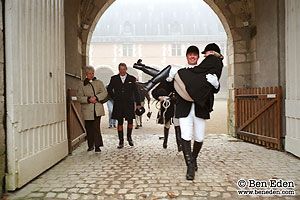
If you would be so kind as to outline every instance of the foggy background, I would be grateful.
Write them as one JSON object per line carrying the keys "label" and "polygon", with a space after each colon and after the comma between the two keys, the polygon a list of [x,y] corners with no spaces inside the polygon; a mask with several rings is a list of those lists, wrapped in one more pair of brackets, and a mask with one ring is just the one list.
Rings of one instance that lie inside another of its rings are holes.
{"label": "foggy background", "polygon": [[[156,68],[160,70],[170,64],[174,64],[183,66],[186,65],[186,49],[191,45],[196,45],[201,52],[207,44],[213,42],[217,43],[220,47],[225,59],[223,60],[224,66],[220,81],[221,89],[216,98],[212,119],[207,121],[207,133],[218,133],[227,131],[227,98],[228,94],[227,83],[227,62],[226,57],[227,37],[223,27],[219,19],[210,7],[206,3],[201,0],[116,0],[104,13],[100,18],[93,33],[90,46],[89,63],[96,68],[96,77],[104,82],[105,86],[109,83],[111,75],[118,74],[118,64],[122,62],[126,63],[128,67],[128,73],[136,77],[143,82],[149,80],[151,77],[138,70],[131,67],[138,59],[142,59],[144,64]],[[154,117],[156,117],[156,109],[152,105],[154,113]],[[203,56],[200,55],[199,63],[203,60]]]}

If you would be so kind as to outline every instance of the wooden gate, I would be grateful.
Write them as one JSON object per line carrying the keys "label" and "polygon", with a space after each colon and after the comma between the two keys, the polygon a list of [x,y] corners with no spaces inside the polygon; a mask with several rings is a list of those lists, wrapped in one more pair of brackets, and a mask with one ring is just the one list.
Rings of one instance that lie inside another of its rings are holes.
{"label": "wooden gate", "polygon": [[68,92],[68,115],[67,119],[68,129],[68,139],[69,153],[70,153],[83,142],[85,141],[86,133],[84,122],[82,119],[81,108],[80,102],[77,101],[76,94],[77,94],[76,90],[69,89]]}
{"label": "wooden gate", "polygon": [[281,111],[281,87],[271,87],[269,88],[255,88],[239,89],[235,89],[235,101],[236,133],[237,137],[245,141],[246,141],[264,146],[274,149],[281,150],[281,130],[282,126]]}

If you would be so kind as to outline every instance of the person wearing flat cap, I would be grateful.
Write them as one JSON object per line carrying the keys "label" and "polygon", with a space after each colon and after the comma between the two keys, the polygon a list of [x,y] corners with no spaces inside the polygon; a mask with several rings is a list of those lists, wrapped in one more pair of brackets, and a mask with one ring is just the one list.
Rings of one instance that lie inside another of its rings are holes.
{"label": "person wearing flat cap", "polygon": [[[199,64],[197,64],[199,57],[199,49],[195,46],[191,46],[187,49],[186,56],[188,64],[184,69],[169,65],[161,71],[149,81],[146,83],[138,83],[138,86],[147,91],[151,90],[156,84],[163,80],[172,81],[174,78],[174,89],[178,95],[176,102],[175,118],[179,118],[179,122],[181,131],[181,137],[182,149],[187,167],[186,180],[193,180],[198,167],[197,166],[197,158],[203,144],[205,129],[205,120],[210,119],[210,114],[213,110],[214,96],[219,90],[219,80],[222,72],[223,64],[220,49],[215,43],[209,43],[201,53],[204,54],[205,59]],[[191,151],[191,141],[194,134],[194,140],[193,151]],[[140,69],[142,66],[134,66],[134,68]],[[145,69],[142,69],[145,73]]]}

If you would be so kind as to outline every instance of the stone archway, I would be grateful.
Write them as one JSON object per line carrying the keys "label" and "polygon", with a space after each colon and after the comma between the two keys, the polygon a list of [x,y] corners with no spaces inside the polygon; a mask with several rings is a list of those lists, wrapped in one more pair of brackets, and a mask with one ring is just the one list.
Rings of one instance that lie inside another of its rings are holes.
{"label": "stone archway", "polygon": [[[102,0],[97,0],[94,2],[94,6],[90,6],[91,2],[82,2],[81,7],[86,7],[86,11],[84,12],[84,16],[86,16],[82,23],[88,25],[88,29],[83,31],[82,33],[83,35],[82,39],[84,42],[82,43],[83,57],[85,57],[85,61],[87,65],[89,61],[88,56],[89,58],[89,53],[90,47],[89,47],[91,40],[93,32],[100,18],[103,14],[108,8],[115,0],[105,0],[102,4]],[[89,7],[93,7],[90,10]],[[86,13],[91,12],[88,14]]]}
{"label": "stone archway", "polygon": [[[250,68],[255,52],[250,52],[250,34],[253,30],[254,22],[252,18],[253,14],[253,4],[252,0],[242,0],[244,1],[233,0],[226,2],[220,1],[216,2],[212,0],[204,0],[211,8],[214,11],[221,21],[227,34],[228,39],[227,42],[228,78],[228,109],[228,134],[234,135],[235,130],[234,129],[235,125],[234,112],[235,109],[234,104],[234,88],[243,87],[250,87],[251,82],[250,79],[251,75]],[[86,25],[86,29],[83,29],[81,34],[82,42],[82,55],[84,64],[88,64],[89,45],[93,31],[98,21],[106,10],[115,0],[102,1],[97,0],[92,3],[90,2],[82,2],[81,7],[85,8],[82,13],[84,17],[82,20],[82,27]],[[235,70],[238,63],[244,70]]]}

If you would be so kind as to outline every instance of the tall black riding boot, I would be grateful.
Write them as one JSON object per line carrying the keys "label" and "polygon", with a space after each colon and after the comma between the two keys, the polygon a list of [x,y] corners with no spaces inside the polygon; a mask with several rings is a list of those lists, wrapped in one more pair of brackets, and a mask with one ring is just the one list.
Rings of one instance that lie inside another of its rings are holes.
{"label": "tall black riding boot", "polygon": [[187,167],[186,179],[189,180],[194,180],[195,172],[194,164],[192,159],[191,148],[191,141],[187,141],[183,139],[182,140],[183,153],[184,157]]}
{"label": "tall black riding boot", "polygon": [[197,162],[197,158],[200,151],[202,147],[203,142],[198,142],[194,141],[192,156],[195,168],[195,172],[196,171],[198,170]]}
{"label": "tall black riding boot", "polygon": [[169,128],[164,127],[164,135],[163,148],[165,148],[166,150],[167,146],[169,132]]}
{"label": "tall black riding boot", "polygon": [[182,151],[182,146],[181,135],[181,131],[180,126],[175,126],[175,130],[176,140],[178,151],[178,152]]}
{"label": "tall black riding boot", "polygon": [[145,65],[146,64],[142,64],[142,60],[140,59],[136,62],[138,63],[134,63],[133,68],[141,70],[145,73],[153,77],[156,76],[159,72],[160,71],[156,69]]}
{"label": "tall black riding boot", "polygon": [[147,93],[157,84],[161,82],[161,81],[166,79],[168,77],[171,67],[169,64],[168,66],[161,71],[155,76],[152,79],[145,83],[136,82],[138,83],[136,83],[141,89]]}
{"label": "tall black riding boot", "polygon": [[131,136],[132,134],[132,128],[127,127],[127,140],[130,146],[134,146],[133,141]]}
{"label": "tall black riding boot", "polygon": [[124,135],[123,130],[118,130],[119,142],[119,144],[117,148],[123,148],[124,146]]}

